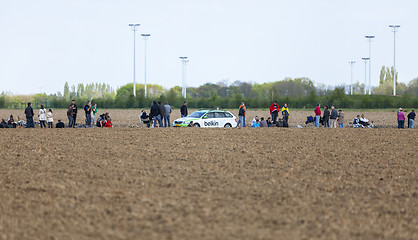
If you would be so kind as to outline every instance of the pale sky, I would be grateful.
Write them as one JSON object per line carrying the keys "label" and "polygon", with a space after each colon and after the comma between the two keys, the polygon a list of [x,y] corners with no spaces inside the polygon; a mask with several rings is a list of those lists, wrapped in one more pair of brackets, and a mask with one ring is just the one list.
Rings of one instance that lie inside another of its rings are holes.
{"label": "pale sky", "polygon": [[129,23],[141,23],[137,38],[137,83],[144,83],[144,43],[139,33],[151,33],[148,43],[148,83],[159,84],[166,88],[181,84],[181,63],[178,56],[187,56],[191,59],[188,68],[188,86],[198,86],[207,82],[215,83],[226,79],[231,83],[237,80],[260,83],[282,80],[286,77],[308,77],[316,83],[331,85],[350,84],[350,69],[348,61],[355,60],[354,80],[364,82],[364,64],[360,58],[368,56],[368,44],[364,35],[376,35],[372,45],[372,85],[377,85],[382,65],[393,66],[393,34],[388,24],[398,24],[402,26],[396,36],[397,46],[396,64],[400,82],[408,82],[418,76],[418,17],[416,13],[418,1],[408,0],[391,1],[385,0],[358,0],[346,1],[324,0],[319,1],[301,0],[147,0],[0,0],[0,92],[7,91],[16,94],[27,94],[40,92],[53,93],[62,91],[66,80],[70,85],[81,83],[107,83],[116,88],[133,81],[133,34],[128,26]]}

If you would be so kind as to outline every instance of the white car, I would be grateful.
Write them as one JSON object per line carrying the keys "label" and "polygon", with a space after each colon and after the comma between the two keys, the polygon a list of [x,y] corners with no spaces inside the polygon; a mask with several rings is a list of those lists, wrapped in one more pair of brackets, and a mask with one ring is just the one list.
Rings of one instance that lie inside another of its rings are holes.
{"label": "white car", "polygon": [[189,126],[190,122],[193,121],[192,127],[203,127],[207,128],[212,127],[237,127],[237,119],[233,114],[228,111],[218,110],[200,110],[194,112],[186,117],[182,118],[176,119],[173,124],[174,127],[185,127]]}

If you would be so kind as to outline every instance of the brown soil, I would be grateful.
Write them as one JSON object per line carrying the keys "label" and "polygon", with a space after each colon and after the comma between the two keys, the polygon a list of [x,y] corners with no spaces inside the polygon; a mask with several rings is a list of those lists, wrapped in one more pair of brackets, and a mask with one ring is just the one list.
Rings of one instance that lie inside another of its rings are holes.
{"label": "brown soil", "polygon": [[[278,128],[258,129],[201,129],[191,128],[173,129],[115,128],[111,129],[0,129],[2,140],[0,156],[0,239],[418,239],[418,182],[417,143],[418,131],[390,129],[282,129]],[[125,125],[134,124],[137,116],[129,111],[116,111],[111,113],[113,119],[128,112],[132,119],[123,121]]]}

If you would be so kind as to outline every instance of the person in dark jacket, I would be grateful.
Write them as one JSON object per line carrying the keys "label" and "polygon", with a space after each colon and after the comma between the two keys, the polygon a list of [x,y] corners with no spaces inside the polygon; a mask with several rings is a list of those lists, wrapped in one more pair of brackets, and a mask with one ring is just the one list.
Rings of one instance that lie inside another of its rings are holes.
{"label": "person in dark jacket", "polygon": [[86,105],[85,104],[84,108],[86,119],[86,126],[91,126],[91,116],[92,108],[91,101],[88,101]]}
{"label": "person in dark jacket", "polygon": [[328,109],[328,106],[325,106],[324,109],[323,115],[323,119],[324,127],[328,127],[329,129],[329,121],[330,113]]}
{"label": "person in dark jacket", "polygon": [[74,105],[71,104],[67,111],[67,116],[69,121],[68,128],[72,128],[76,127],[74,125],[74,120],[73,116],[74,112]]}
{"label": "person in dark jacket", "polygon": [[160,113],[161,121],[163,121],[165,114],[165,110],[164,105],[160,102],[162,101],[158,101],[159,109],[160,109]]}
{"label": "person in dark jacket", "polygon": [[239,119],[237,123],[237,129],[239,125],[241,127],[239,128],[246,127],[246,107],[244,102],[241,102],[241,104],[239,108],[238,115],[239,115]]}
{"label": "person in dark jacket", "polygon": [[33,119],[34,113],[30,102],[28,102],[27,105],[28,107],[26,108],[24,114],[25,112],[26,118],[26,128],[34,128],[34,124]]}
{"label": "person in dark jacket", "polygon": [[330,122],[330,127],[332,128],[336,128],[337,126],[337,121],[338,113],[336,109],[335,110],[334,106],[331,107]]}
{"label": "person in dark jacket", "polygon": [[151,114],[154,120],[154,127],[156,127],[157,121],[158,119],[159,127],[162,127],[162,122],[161,118],[160,107],[155,100],[154,102],[153,100],[153,104],[150,110],[150,116]]}
{"label": "person in dark jacket", "polygon": [[180,109],[181,115],[182,118],[187,116],[188,114],[187,104],[189,103],[185,102],[184,103],[183,105],[182,105]]}
{"label": "person in dark jacket", "polygon": [[407,115],[408,121],[408,127],[410,128],[414,128],[414,120],[416,116],[416,114],[414,110],[413,110]]}
{"label": "person in dark jacket", "polygon": [[78,110],[76,103],[75,105],[75,100],[72,100],[71,105],[73,105],[73,116],[72,114],[74,124],[73,124],[75,127],[77,116],[77,108]]}
{"label": "person in dark jacket", "polygon": [[59,119],[57,125],[56,123],[56,128],[65,128],[65,124],[60,120],[62,119]]}

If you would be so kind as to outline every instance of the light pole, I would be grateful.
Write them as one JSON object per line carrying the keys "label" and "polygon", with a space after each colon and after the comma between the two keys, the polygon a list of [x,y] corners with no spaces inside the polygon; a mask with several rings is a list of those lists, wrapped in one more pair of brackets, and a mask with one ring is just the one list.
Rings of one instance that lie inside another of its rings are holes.
{"label": "light pole", "polygon": [[[365,65],[365,82],[364,91],[364,95],[367,95],[367,86],[366,88],[367,84],[367,61],[371,60],[369,59],[371,58],[362,58],[363,61],[364,59]],[[370,72],[370,69],[369,70]]]}
{"label": "light pole", "polygon": [[136,96],[136,90],[135,73],[135,42],[136,31],[140,25],[141,24],[133,23],[132,23],[128,25],[130,26],[133,32],[134,44],[133,65],[133,94],[135,98]]}
{"label": "light pole", "polygon": [[376,37],[374,36],[364,36],[368,39],[369,45],[369,95],[371,95],[371,44],[372,40]]}
{"label": "light pole", "polygon": [[188,57],[178,57],[181,59],[182,63],[182,92],[183,98],[186,98],[187,94],[186,77],[186,66],[188,62],[189,62]]}
{"label": "light pole", "polygon": [[353,68],[355,61],[349,61],[349,62],[351,69],[351,82],[350,91],[350,95],[353,95]]}
{"label": "light pole", "polygon": [[396,47],[396,32],[397,32],[400,25],[389,25],[390,29],[391,27],[394,34],[394,55],[393,72],[393,82],[394,80],[393,87],[393,94],[395,97],[396,93],[396,70],[395,63],[396,57],[395,53]]}
{"label": "light pole", "polygon": [[144,90],[144,96],[146,99],[147,95],[147,41],[151,34],[141,34],[142,38],[143,37],[145,45],[144,54],[144,83],[145,81]]}

